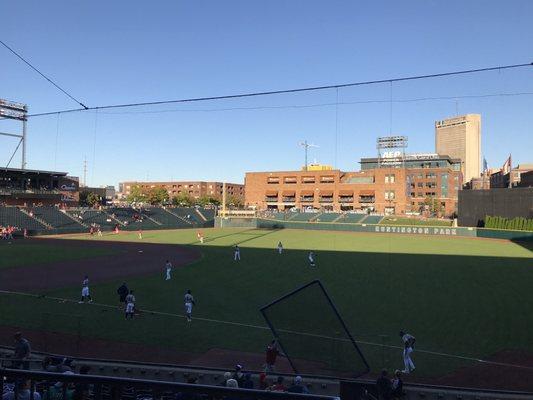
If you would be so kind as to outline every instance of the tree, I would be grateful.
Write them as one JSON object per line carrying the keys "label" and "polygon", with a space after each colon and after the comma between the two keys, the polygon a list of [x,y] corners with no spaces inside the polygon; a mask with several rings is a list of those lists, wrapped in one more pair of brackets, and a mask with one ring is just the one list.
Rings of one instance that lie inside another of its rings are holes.
{"label": "tree", "polygon": [[89,192],[86,198],[86,199],[87,204],[93,207],[101,203],[101,199],[99,195],[93,192]]}
{"label": "tree", "polygon": [[217,198],[207,195],[205,195],[197,199],[196,204],[200,206],[213,205],[218,205],[221,203],[220,202]]}
{"label": "tree", "polygon": [[238,197],[233,195],[229,195],[226,200],[226,202],[227,206],[239,208],[241,208],[243,207],[243,203],[241,199]]}
{"label": "tree", "polygon": [[167,201],[168,201],[169,197],[167,190],[161,187],[157,188],[151,188],[146,195],[146,199],[150,204],[155,205],[159,205]]}
{"label": "tree", "polygon": [[440,214],[442,211],[442,205],[439,200],[439,199],[429,196],[425,198],[424,203],[427,207],[428,210],[433,214]]}
{"label": "tree", "polygon": [[131,194],[128,194],[126,198],[127,202],[132,203],[141,203],[146,202],[146,194],[141,188],[139,185],[136,185],[131,188],[130,193]]}
{"label": "tree", "polygon": [[188,193],[184,192],[180,192],[178,195],[172,198],[172,204],[177,206],[181,206],[188,207],[194,204],[194,201]]}

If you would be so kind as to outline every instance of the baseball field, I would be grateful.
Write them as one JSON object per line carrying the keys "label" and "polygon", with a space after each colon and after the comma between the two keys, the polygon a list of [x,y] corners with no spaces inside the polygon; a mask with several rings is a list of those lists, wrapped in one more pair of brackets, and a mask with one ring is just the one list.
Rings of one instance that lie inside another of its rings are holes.
{"label": "baseball field", "polygon": [[[404,329],[418,338],[413,359],[417,369],[407,379],[445,384],[520,389],[533,369],[533,256],[531,243],[517,243],[505,240],[293,230],[225,229],[204,229],[205,243],[201,245],[196,238],[197,230],[147,231],[140,240],[136,233],[105,234],[102,238],[80,235],[0,242],[0,336],[2,344],[10,344],[10,334],[20,328],[38,350],[84,356],[202,365],[227,368],[239,362],[250,370],[259,370],[264,360],[264,350],[272,336],[259,310],[263,306],[298,287],[317,279],[324,285],[374,373],[385,367],[391,370],[403,368],[399,331]],[[134,290],[140,314],[133,320],[125,320],[115,289],[123,282]],[[339,352],[341,348],[320,342],[302,340],[302,347],[309,343],[308,354],[309,372],[319,371],[323,354]],[[304,317],[315,324],[327,321],[310,300],[307,306],[292,311],[296,319]],[[183,295],[189,288],[196,300],[191,324],[183,317]],[[78,304],[82,279],[89,275],[93,304]],[[164,269],[166,259],[173,263],[172,280],[164,281]],[[310,250],[315,251],[317,268],[310,268],[307,257]],[[241,249],[241,261],[233,261],[233,247],[237,243]],[[289,371],[287,362],[282,358],[278,364],[279,371]],[[276,247],[281,240],[284,254],[278,254]]]}

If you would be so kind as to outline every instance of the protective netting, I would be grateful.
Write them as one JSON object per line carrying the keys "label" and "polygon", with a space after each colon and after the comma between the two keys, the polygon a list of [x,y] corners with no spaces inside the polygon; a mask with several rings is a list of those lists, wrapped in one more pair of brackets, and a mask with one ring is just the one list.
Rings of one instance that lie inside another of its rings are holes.
{"label": "protective netting", "polygon": [[369,369],[367,362],[350,334],[336,309],[325,290],[319,281],[314,281],[260,309],[264,316],[280,346],[280,351],[285,353],[296,373],[303,374],[335,376],[345,378],[354,378],[365,374]]}

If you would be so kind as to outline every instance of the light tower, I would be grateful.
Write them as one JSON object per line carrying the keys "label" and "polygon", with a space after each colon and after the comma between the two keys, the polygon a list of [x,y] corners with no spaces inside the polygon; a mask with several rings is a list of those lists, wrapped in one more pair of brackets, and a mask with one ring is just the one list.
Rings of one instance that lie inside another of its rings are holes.
{"label": "light tower", "polygon": [[22,122],[22,134],[0,132],[1,137],[2,136],[14,137],[20,139],[13,153],[6,166],[6,168],[8,167],[19,148],[22,144],[22,156],[21,169],[26,169],[26,147],[27,125],[27,105],[21,103],[13,102],[8,100],[0,99],[0,119],[10,119],[20,121]]}
{"label": "light tower", "polygon": [[300,143],[300,146],[304,147],[305,155],[305,171],[308,171],[308,149],[311,147],[318,148],[319,146],[309,143],[308,143],[306,139],[305,141]]}

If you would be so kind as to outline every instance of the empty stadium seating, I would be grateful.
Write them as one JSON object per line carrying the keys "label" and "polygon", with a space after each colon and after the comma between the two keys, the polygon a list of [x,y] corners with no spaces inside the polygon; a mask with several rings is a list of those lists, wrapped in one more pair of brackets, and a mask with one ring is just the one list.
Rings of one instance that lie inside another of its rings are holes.
{"label": "empty stadium seating", "polygon": [[332,222],[339,218],[342,214],[338,213],[324,213],[317,216],[318,217],[314,220],[317,222]]}
{"label": "empty stadium seating", "polygon": [[104,229],[111,229],[118,223],[102,211],[94,210],[69,210],[68,213],[86,225],[96,224],[101,226],[103,230]]}
{"label": "empty stadium seating", "polygon": [[365,219],[361,221],[361,223],[370,224],[378,224],[383,218],[383,216],[370,215],[365,218]]}
{"label": "empty stadium seating", "polygon": [[335,222],[346,223],[358,223],[362,220],[368,215],[366,214],[347,213],[349,214],[345,214],[338,220]]}
{"label": "empty stadium seating", "polygon": [[314,218],[319,214],[315,213],[294,213],[292,217],[288,218],[288,220],[293,221],[301,221],[305,222],[309,221]]}
{"label": "empty stadium seating", "polygon": [[15,226],[21,229],[36,230],[43,230],[47,229],[47,227],[35,219],[26,214],[21,211],[16,207],[0,207],[0,225],[3,226],[9,226],[7,225]]}
{"label": "empty stadium seating", "polygon": [[73,231],[74,230],[85,231],[86,227],[82,225],[82,221],[78,218],[74,218],[74,219],[65,212],[60,210],[55,207],[37,207],[31,210],[34,215],[53,227],[54,229],[63,230]]}

